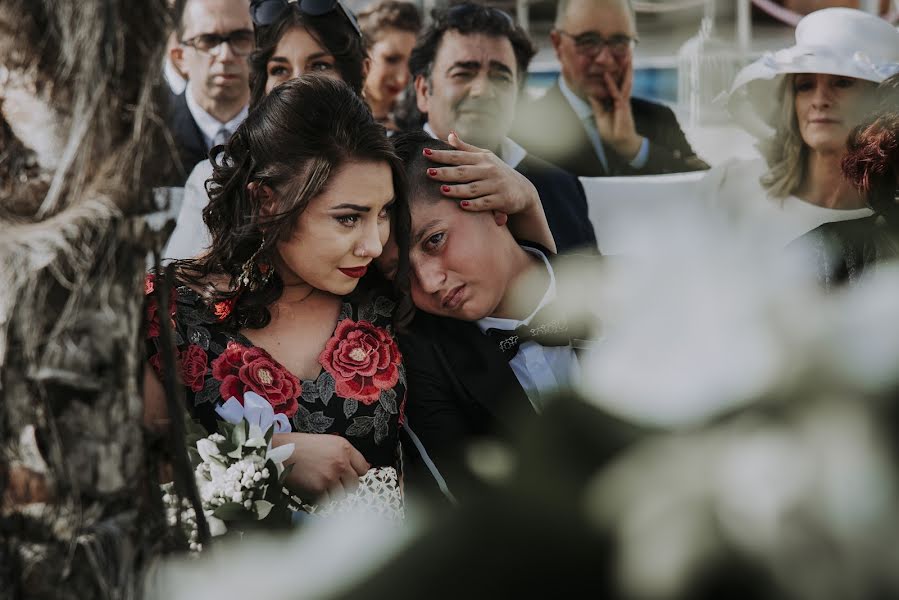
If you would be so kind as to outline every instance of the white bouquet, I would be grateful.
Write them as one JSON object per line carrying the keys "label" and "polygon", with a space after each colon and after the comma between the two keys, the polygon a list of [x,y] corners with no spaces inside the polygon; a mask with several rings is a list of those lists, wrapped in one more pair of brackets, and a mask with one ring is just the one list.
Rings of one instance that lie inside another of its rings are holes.
{"label": "white bouquet", "polygon": [[[215,410],[223,420],[219,422],[219,432],[205,437],[189,435],[188,445],[203,511],[212,536],[224,535],[228,530],[227,522],[249,524],[265,520],[269,526],[289,525],[288,496],[283,493],[283,482],[288,472],[283,463],[293,453],[294,444],[286,444],[273,449],[271,443],[274,433],[290,432],[290,426],[284,414],[275,415],[272,407],[264,398],[253,392],[246,392],[242,404],[234,396]],[[180,508],[171,483],[162,485],[168,520],[171,525],[177,525],[180,510],[180,520],[190,543],[191,550],[200,551],[195,514],[186,499],[182,499]]]}

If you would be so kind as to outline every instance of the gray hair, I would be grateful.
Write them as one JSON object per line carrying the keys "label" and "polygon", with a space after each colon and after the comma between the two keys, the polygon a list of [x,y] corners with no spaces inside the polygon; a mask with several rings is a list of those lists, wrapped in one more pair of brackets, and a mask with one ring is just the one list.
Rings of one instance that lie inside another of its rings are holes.
{"label": "gray hair", "polygon": [[795,110],[795,92],[793,83],[794,75],[786,75],[780,84],[777,96],[780,100],[774,136],[758,143],[758,148],[767,163],[768,170],[760,179],[761,184],[772,197],[782,199],[797,192],[806,175],[806,160],[808,149],[801,136]]}
{"label": "gray hair", "polygon": [[[632,0],[591,0],[597,5],[602,4],[606,5],[610,4],[614,4],[625,7],[629,14],[635,27],[636,27],[636,13],[633,5]],[[558,0],[556,14],[554,25],[555,28],[562,28],[567,13],[572,0]]]}

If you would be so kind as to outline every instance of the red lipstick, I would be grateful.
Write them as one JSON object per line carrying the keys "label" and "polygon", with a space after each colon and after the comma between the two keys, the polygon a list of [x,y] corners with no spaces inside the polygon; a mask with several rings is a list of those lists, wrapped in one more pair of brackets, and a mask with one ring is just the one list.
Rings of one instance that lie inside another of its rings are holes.
{"label": "red lipstick", "polygon": [[367,270],[367,266],[360,266],[362,267],[346,268],[339,268],[339,270],[347,276],[353,278],[357,279],[362,277],[366,274]]}

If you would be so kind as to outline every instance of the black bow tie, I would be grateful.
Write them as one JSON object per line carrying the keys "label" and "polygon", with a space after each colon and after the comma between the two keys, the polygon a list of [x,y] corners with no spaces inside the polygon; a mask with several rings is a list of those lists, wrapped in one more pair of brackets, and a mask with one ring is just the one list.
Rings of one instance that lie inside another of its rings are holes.
{"label": "black bow tie", "polygon": [[530,325],[522,325],[513,330],[507,330],[491,328],[486,331],[487,335],[498,344],[499,349],[508,360],[512,359],[517,353],[521,344],[528,341],[533,341],[543,346],[567,346],[572,342],[568,330],[568,324],[565,319],[559,318],[546,322],[539,321],[535,318]]}

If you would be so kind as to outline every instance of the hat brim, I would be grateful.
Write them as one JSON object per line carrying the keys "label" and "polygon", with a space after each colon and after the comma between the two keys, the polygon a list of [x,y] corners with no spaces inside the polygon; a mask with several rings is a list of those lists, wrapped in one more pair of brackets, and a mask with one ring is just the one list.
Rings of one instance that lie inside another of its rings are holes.
{"label": "hat brim", "polygon": [[879,83],[899,70],[899,64],[875,62],[860,54],[849,58],[835,54],[826,49],[811,47],[796,46],[777,53],[770,53],[741,70],[735,78],[727,103],[728,109],[738,123],[756,138],[765,139],[774,134],[777,113],[781,99],[778,91],[785,75],[801,73],[816,73],[842,76]]}

